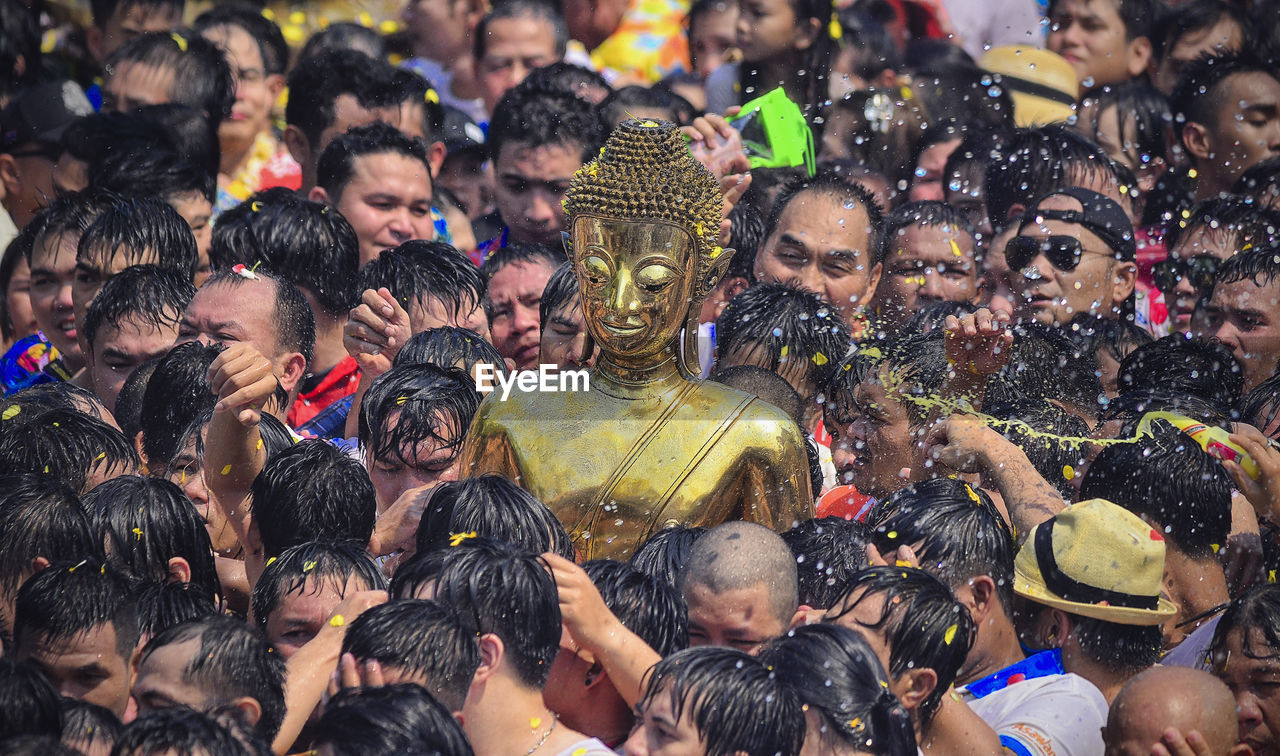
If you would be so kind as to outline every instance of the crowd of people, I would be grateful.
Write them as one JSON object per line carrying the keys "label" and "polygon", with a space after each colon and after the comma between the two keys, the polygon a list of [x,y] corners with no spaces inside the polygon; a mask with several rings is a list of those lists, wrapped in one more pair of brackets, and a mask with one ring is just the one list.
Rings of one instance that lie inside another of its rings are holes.
{"label": "crowd of people", "polygon": [[[84,19],[52,0],[0,0],[0,754],[288,754],[902,756],[1275,756],[1280,750],[1280,35],[1276,0],[835,0],[409,0],[400,17],[328,23],[305,34],[276,6],[172,0],[93,0]],[[619,122],[674,122],[724,193],[720,245],[732,255],[686,324],[686,360],[700,375],[776,406],[806,452],[770,479],[808,478],[804,518],[773,529],[738,519],[669,522],[620,559],[583,560],[585,534],[509,478],[466,470],[468,431],[483,401],[475,376],[594,369],[600,354],[580,297],[586,271],[567,240],[565,193]]]}

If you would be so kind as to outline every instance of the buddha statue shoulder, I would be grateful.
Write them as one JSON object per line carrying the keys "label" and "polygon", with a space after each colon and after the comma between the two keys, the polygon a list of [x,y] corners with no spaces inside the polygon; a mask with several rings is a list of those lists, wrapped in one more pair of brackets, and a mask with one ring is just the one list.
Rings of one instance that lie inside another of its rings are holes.
{"label": "buddha statue shoulder", "polygon": [[566,196],[571,258],[577,278],[588,335],[601,349],[586,390],[513,393],[504,400],[493,391],[479,407],[463,453],[462,475],[496,473],[508,476],[547,504],[564,524],[584,558],[625,558],[652,533],[668,525],[711,526],[733,519],[750,520],[781,531],[814,514],[803,432],[785,412],[751,395],[717,383],[697,380],[697,317],[702,299],[724,272],[733,251],[718,247],[722,198],[715,178],[691,155],[678,130],[669,123],[630,120],[615,129],[600,156],[577,171]]}

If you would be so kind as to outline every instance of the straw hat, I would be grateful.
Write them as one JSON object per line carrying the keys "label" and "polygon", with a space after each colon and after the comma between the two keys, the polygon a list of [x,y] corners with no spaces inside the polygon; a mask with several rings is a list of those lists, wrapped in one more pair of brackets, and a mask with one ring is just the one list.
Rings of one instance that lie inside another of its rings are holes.
{"label": "straw hat", "polygon": [[1069,506],[1053,518],[1033,528],[1015,560],[1014,592],[1024,598],[1073,614],[1125,625],[1158,625],[1177,613],[1177,606],[1160,595],[1165,557],[1165,544],[1162,535],[1136,515],[1104,499],[1092,499]]}
{"label": "straw hat", "polygon": [[1031,47],[1005,46],[991,49],[981,58],[980,67],[991,73],[1000,75],[1002,84],[1010,92],[1014,105],[1014,119],[1017,127],[1030,127],[1066,121],[1075,114],[1079,91],[1078,76],[1071,64],[1059,55],[1050,51]]}

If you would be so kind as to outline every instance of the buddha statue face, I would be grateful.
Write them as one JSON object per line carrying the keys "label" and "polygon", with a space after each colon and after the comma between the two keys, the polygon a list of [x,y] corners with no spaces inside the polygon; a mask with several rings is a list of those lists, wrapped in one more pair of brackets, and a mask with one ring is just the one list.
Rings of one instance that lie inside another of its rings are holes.
{"label": "buddha statue face", "polygon": [[686,230],[670,222],[609,219],[590,215],[575,217],[572,229],[574,260],[581,288],[584,317],[589,332],[604,353],[624,358],[643,358],[655,355],[671,346],[685,324],[696,279],[695,241]]}

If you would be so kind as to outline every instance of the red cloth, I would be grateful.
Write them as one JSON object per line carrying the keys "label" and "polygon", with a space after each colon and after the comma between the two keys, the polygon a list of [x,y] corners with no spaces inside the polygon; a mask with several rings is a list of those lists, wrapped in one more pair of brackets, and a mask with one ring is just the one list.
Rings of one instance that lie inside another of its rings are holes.
{"label": "red cloth", "polygon": [[335,366],[315,388],[309,392],[300,394],[288,414],[289,427],[299,428],[335,402],[355,393],[362,374],[352,356],[347,356]]}
{"label": "red cloth", "polygon": [[839,517],[848,520],[856,520],[864,523],[871,506],[871,498],[858,492],[853,485],[842,485],[833,488],[821,497],[816,508],[816,518]]}

